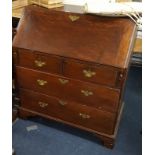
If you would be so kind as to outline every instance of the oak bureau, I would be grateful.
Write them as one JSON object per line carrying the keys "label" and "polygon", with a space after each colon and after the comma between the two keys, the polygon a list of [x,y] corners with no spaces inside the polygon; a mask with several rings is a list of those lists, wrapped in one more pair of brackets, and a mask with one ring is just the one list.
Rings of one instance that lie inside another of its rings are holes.
{"label": "oak bureau", "polygon": [[129,18],[121,17],[114,18],[112,17],[103,17],[95,15],[68,13],[63,11],[51,10],[35,6],[26,7],[18,26],[16,34],[13,41],[13,56],[16,68],[17,84],[19,89],[19,93],[21,104],[19,109],[19,113],[22,118],[26,118],[29,116],[40,116],[68,124],[72,126],[77,127],[96,134],[103,142],[105,146],[112,148],[115,140],[122,110],[123,108],[123,92],[128,71],[131,53],[133,48],[136,29],[136,25]]}

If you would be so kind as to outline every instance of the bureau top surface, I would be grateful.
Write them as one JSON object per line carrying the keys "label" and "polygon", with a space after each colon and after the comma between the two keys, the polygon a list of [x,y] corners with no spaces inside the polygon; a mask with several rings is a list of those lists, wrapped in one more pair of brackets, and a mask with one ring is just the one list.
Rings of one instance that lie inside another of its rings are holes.
{"label": "bureau top surface", "polygon": [[[106,17],[94,15],[86,14],[77,14],[69,13],[61,11],[51,10],[35,6],[29,6],[25,8],[25,9],[22,17],[20,21],[17,29],[17,33],[14,38],[13,43],[13,47],[18,48],[28,49],[34,51],[38,51],[50,54],[86,61],[122,68],[127,68],[129,63],[131,53],[134,41],[136,29],[136,25],[128,18],[122,18]],[[72,21],[75,16],[76,21]]]}

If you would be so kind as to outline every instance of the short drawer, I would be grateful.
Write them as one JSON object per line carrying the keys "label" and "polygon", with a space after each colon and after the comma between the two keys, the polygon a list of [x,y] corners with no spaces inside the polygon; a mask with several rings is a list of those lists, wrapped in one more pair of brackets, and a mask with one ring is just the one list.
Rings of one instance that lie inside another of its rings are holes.
{"label": "short drawer", "polygon": [[21,98],[21,107],[43,114],[47,115],[51,117],[57,118],[64,121],[69,122],[73,124],[85,127],[102,133],[113,134],[115,123],[116,114],[111,113],[109,112],[97,110],[93,108],[80,105],[73,102],[70,102],[62,100],[61,99],[45,95],[38,93],[33,92],[24,90],[21,90],[20,94]]}
{"label": "short drawer", "polygon": [[51,73],[61,74],[62,72],[62,63],[61,58],[54,56],[46,54],[44,54],[39,52],[31,51],[23,49],[18,49],[18,65],[25,67],[26,67],[39,70]]}
{"label": "short drawer", "polygon": [[84,63],[77,61],[70,61],[66,60],[64,64],[64,76],[65,76],[81,80],[89,82],[92,82],[109,86],[114,87],[120,87],[120,79],[121,81],[120,74],[120,70],[113,67],[110,67],[101,65],[97,65]]}

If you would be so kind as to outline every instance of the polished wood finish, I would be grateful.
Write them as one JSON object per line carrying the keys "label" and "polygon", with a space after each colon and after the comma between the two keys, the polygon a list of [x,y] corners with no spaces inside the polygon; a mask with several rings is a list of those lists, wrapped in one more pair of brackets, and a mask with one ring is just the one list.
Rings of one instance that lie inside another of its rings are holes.
{"label": "polished wood finish", "polygon": [[[25,7],[24,15],[21,20],[17,29],[18,33],[15,37],[13,42],[13,46],[15,47],[27,49],[66,57],[102,64],[123,68],[127,68],[128,64],[132,50],[130,50],[131,44],[135,41],[130,39],[135,36],[136,24],[128,18],[114,18],[104,17],[93,15],[66,13],[59,11],[49,10],[32,6]],[[76,15],[80,17],[77,21],[73,22],[70,20],[69,15]]]}
{"label": "polished wood finish", "polygon": [[[121,87],[120,83],[121,83],[123,72],[123,70],[117,68],[95,64],[77,61],[70,59],[69,60],[64,58],[58,57],[52,55],[44,54],[40,52],[33,51],[29,52],[29,50],[21,49],[19,49],[18,52],[18,62],[20,66],[26,67],[38,70],[43,71],[50,73],[61,74],[59,75],[64,74],[64,76],[73,78],[83,80],[87,82],[91,82],[105,85],[113,87]],[[95,75],[90,76],[86,76],[88,75],[83,71],[89,71],[94,72]],[[15,51],[14,54],[15,55],[16,55]],[[39,64],[40,62],[40,66]],[[76,69],[76,73],[75,71]]]}
{"label": "polished wood finish", "polygon": [[[86,105],[95,107],[99,109],[105,109],[111,111],[117,111],[119,102],[120,90],[106,87],[99,85],[94,84],[92,83],[88,83],[60,76],[58,76],[41,72],[34,70],[27,69],[22,67],[17,67],[16,72],[17,70],[18,82],[20,87],[46,94],[63,98],[74,101],[75,100],[80,103]],[[43,85],[40,85],[37,80],[41,80],[47,82]],[[62,84],[59,80],[64,80],[68,82],[64,84]],[[93,93],[87,95],[87,91],[89,93]]]}
{"label": "polished wood finish", "polygon": [[[120,69],[112,67],[100,65],[98,64],[93,64],[76,61],[65,61],[64,68],[64,75],[68,77],[72,77],[73,78],[82,80],[87,82],[91,82],[105,85],[113,87],[120,87],[121,75],[122,73],[123,75],[123,71],[120,70]],[[92,75],[87,73],[91,72],[92,74]],[[94,76],[93,74],[94,72]]]}
{"label": "polished wood finish", "polygon": [[36,111],[36,112],[45,114],[49,116],[53,117],[69,122],[83,126],[86,128],[89,128],[99,132],[103,132],[109,134],[113,134],[114,127],[116,114],[105,111],[96,110],[96,109],[90,107],[82,106],[73,102],[71,102],[58,98],[51,96],[44,95],[39,93],[31,92],[32,91],[21,90],[21,97],[22,107],[28,109],[32,111]]}
{"label": "polished wood finish", "polygon": [[[68,13],[62,11],[50,10],[34,6],[27,6],[17,29],[13,42],[14,60],[16,67],[17,82],[18,84],[21,102],[19,113],[20,117],[25,118],[29,116],[40,116],[68,124],[94,133],[104,141],[104,145],[110,148],[114,147],[114,142],[116,137],[123,106],[122,107],[123,92],[127,75],[131,53],[133,46],[136,28],[136,26],[129,18],[121,17],[123,18],[103,17],[92,15]],[[71,21],[70,16],[78,16],[76,21]]]}
{"label": "polished wood finish", "polygon": [[38,52],[32,51],[31,52],[27,50],[21,49],[18,50],[18,55],[19,65],[25,67],[39,70],[52,73],[61,74],[62,71],[61,58],[54,56],[52,56]]}

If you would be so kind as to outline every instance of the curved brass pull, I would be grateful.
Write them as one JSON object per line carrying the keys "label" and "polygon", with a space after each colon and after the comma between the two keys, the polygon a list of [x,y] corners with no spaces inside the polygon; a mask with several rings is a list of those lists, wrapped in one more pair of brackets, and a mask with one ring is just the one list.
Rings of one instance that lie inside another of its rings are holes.
{"label": "curved brass pull", "polygon": [[95,73],[97,72],[94,72],[90,70],[83,70],[83,72],[85,76],[86,77],[90,78],[91,77],[97,74]]}
{"label": "curved brass pull", "polygon": [[70,20],[73,22],[79,19],[81,17],[73,15],[69,15]]}
{"label": "curved brass pull", "polygon": [[68,103],[67,102],[60,100],[59,99],[59,104],[63,106],[64,106]]}
{"label": "curved brass pull", "polygon": [[42,80],[38,79],[37,81],[40,86],[45,86],[43,85],[47,84],[47,81]]}
{"label": "curved brass pull", "polygon": [[59,80],[61,84],[65,84],[69,82],[69,80],[59,78]]}
{"label": "curved brass pull", "polygon": [[86,96],[94,95],[92,94],[94,93],[86,90],[85,90],[81,90],[81,93],[85,95]]}
{"label": "curved brass pull", "polygon": [[48,103],[40,102],[38,102],[39,106],[43,108],[44,108],[48,106]]}
{"label": "curved brass pull", "polygon": [[41,60],[36,60],[34,61],[36,66],[38,67],[42,67],[46,65],[46,62],[40,61]]}
{"label": "curved brass pull", "polygon": [[89,119],[90,117],[91,116],[86,114],[80,113],[79,112],[79,116],[84,119]]}

